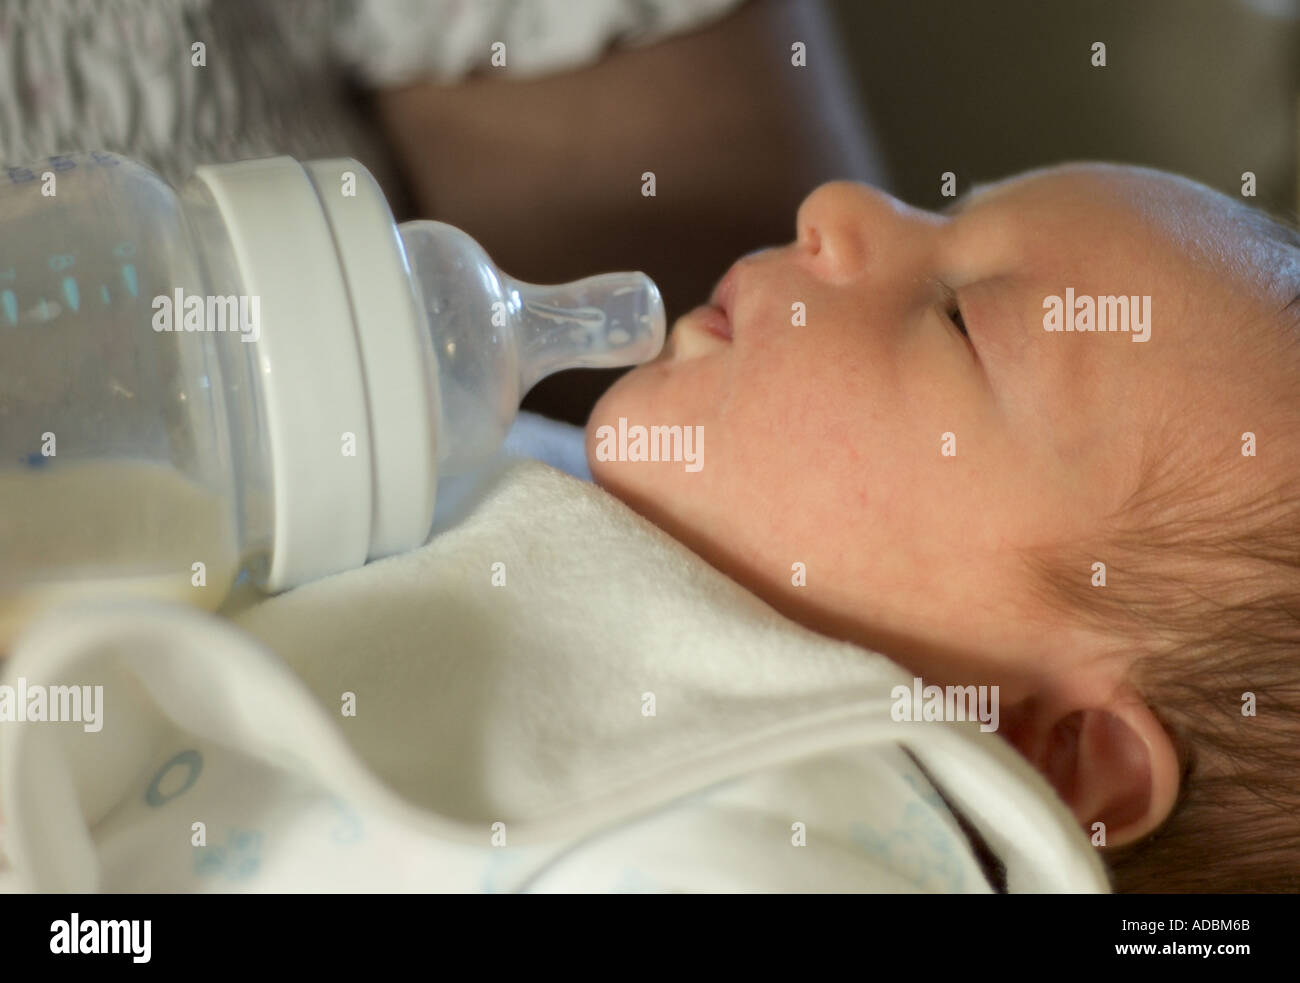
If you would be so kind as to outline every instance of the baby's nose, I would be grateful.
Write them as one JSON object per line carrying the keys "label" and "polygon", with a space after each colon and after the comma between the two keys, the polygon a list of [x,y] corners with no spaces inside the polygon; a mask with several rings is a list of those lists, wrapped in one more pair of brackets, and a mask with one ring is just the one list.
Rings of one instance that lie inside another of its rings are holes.
{"label": "baby's nose", "polygon": [[900,238],[916,231],[918,226],[930,224],[928,214],[912,208],[885,193],[859,182],[834,181],[819,186],[803,202],[798,211],[796,224],[798,245],[807,251],[819,273],[832,282],[847,282],[859,278],[873,265],[880,265],[892,246],[900,244]]}

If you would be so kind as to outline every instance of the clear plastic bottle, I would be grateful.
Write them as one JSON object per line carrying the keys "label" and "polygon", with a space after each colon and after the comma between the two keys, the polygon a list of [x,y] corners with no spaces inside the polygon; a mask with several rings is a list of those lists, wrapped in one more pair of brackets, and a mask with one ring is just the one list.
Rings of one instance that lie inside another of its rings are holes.
{"label": "clear plastic bottle", "polygon": [[418,221],[396,226],[378,185],[360,163],[346,159],[304,163],[281,156],[201,168],[178,192],[149,169],[112,153],[61,155],[30,167],[0,169],[0,582],[0,646],[34,612],[63,597],[97,593],[162,595],[216,609],[242,569],[272,592],[420,545],[430,534],[438,478],[471,473],[497,451],[529,387],[563,367],[632,365],[655,356],[664,342],[664,314],[657,288],[643,273],[607,274],[548,288],[505,277],[468,235],[442,222]]}

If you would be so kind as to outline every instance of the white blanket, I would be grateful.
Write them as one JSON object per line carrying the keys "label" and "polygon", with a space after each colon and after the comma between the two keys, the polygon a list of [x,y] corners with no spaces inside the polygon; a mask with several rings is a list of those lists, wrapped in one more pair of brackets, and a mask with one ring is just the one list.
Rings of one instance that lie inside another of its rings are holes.
{"label": "white blanket", "polygon": [[987,892],[994,889],[950,810],[905,747],[996,853],[1011,891],[1105,891],[1108,884],[1099,858],[1050,787],[1002,738],[966,723],[901,723],[890,720],[890,690],[911,677],[882,656],[817,636],[788,621],[598,488],[530,460],[497,473],[482,501],[424,548],[260,601],[226,619],[159,605],[84,606],[41,620],[20,637],[0,683],[104,685],[102,731],[74,723],[0,723],[0,813],[4,818],[0,886],[9,890],[884,891]]}

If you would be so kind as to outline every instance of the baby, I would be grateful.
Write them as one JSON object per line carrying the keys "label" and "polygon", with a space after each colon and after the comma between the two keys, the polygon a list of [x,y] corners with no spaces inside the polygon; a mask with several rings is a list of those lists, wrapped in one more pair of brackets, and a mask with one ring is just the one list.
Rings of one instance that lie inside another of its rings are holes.
{"label": "baby", "polygon": [[[916,210],[866,186],[839,181],[819,187],[798,209],[796,242],[742,258],[717,286],[712,303],[679,319],[661,358],[622,377],[595,406],[587,431],[588,460],[597,482],[797,622],[886,654],[931,683],[1000,686],[1002,734],[1044,774],[1109,859],[1120,891],[1294,891],[1300,888],[1300,514],[1295,499],[1300,460],[1300,236],[1250,208],[1183,178],[1127,166],[1071,164],[978,188],[940,214]],[[626,424],[702,427],[702,466],[604,459],[596,430]]]}

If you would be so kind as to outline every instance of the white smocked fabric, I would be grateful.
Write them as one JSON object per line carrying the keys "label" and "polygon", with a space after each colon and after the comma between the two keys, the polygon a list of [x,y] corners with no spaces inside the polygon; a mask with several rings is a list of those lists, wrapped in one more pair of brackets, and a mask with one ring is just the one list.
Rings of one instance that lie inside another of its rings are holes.
{"label": "white smocked fabric", "polygon": [[645,45],[719,17],[737,7],[743,0],[431,0],[371,0],[348,5],[333,34],[340,54],[372,85],[394,84],[422,74],[443,81],[454,81],[473,71],[491,66],[523,78],[571,68],[596,59],[609,44]]}
{"label": "white smocked fabric", "polygon": [[[505,44],[505,65],[492,68],[520,78],[565,70],[599,57],[611,44],[644,44],[706,22],[738,6],[741,0],[256,0],[6,0],[0,7],[0,166],[19,166],[72,150],[110,149],[144,162],[175,183],[198,165],[282,153],[304,158],[346,155],[362,160],[389,191],[395,171],[383,141],[359,106],[352,85],[384,87],[426,78],[453,83],[476,69],[491,67],[494,42]],[[195,65],[201,43],[204,65]]]}

